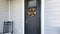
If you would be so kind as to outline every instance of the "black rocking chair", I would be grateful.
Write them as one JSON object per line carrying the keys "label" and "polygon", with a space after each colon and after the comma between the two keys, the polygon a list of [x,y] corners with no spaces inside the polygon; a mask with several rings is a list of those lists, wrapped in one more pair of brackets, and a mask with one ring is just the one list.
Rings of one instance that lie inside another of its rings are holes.
{"label": "black rocking chair", "polygon": [[11,21],[4,22],[6,21],[4,21],[3,33],[4,34],[13,34],[13,22]]}

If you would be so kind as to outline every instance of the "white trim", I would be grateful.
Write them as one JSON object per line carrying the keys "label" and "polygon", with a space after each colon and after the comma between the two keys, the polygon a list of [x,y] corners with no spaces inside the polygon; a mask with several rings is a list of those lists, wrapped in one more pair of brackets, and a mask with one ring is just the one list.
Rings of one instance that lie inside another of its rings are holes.
{"label": "white trim", "polygon": [[44,8],[45,4],[44,6],[45,0],[41,0],[41,34],[44,34]]}
{"label": "white trim", "polygon": [[9,1],[9,22],[10,20],[10,0]]}

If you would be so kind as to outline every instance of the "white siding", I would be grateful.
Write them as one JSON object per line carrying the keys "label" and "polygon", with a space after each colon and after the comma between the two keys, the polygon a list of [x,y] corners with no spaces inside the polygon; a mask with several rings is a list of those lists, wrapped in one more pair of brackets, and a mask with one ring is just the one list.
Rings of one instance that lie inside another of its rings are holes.
{"label": "white siding", "polygon": [[24,16],[24,10],[23,12],[24,8],[23,9],[24,5],[23,3],[25,2],[22,0],[11,0],[11,20],[15,21],[14,22],[14,34],[23,34],[24,27],[23,29],[24,22],[23,24],[24,21],[23,16],[24,18],[23,14]]}
{"label": "white siding", "polygon": [[5,21],[8,20],[8,1],[6,0],[0,0],[0,34],[3,30],[3,25],[5,19]]}
{"label": "white siding", "polygon": [[60,0],[46,0],[45,3],[45,12],[44,10],[45,14],[44,17],[45,15],[45,20],[44,18],[45,22],[45,34],[58,34],[60,32],[58,31],[60,27]]}

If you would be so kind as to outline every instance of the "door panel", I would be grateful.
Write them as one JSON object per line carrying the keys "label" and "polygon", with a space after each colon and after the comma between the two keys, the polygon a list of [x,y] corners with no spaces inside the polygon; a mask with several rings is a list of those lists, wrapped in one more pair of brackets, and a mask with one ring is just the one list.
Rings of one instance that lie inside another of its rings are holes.
{"label": "door panel", "polygon": [[[41,11],[40,7],[40,3],[39,2],[41,1],[37,0],[39,1],[36,1],[36,6],[31,6],[29,7],[28,1],[29,2],[28,0],[26,1],[25,2],[25,34],[40,34],[40,20],[41,22],[40,17],[41,13],[40,15],[41,12],[40,9]],[[33,17],[32,14],[34,14],[34,11],[30,11],[31,14],[29,16],[28,11],[28,9],[31,8],[32,7],[33,8],[34,7],[36,12],[36,13]],[[31,3],[31,5],[32,5],[32,4]]]}

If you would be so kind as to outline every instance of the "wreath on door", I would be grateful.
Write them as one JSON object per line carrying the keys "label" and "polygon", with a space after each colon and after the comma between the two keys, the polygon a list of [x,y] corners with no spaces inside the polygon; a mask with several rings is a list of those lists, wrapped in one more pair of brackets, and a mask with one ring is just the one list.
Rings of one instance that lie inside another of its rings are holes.
{"label": "wreath on door", "polygon": [[32,7],[30,8],[28,8],[28,15],[31,16],[35,16],[36,14],[36,9]]}

